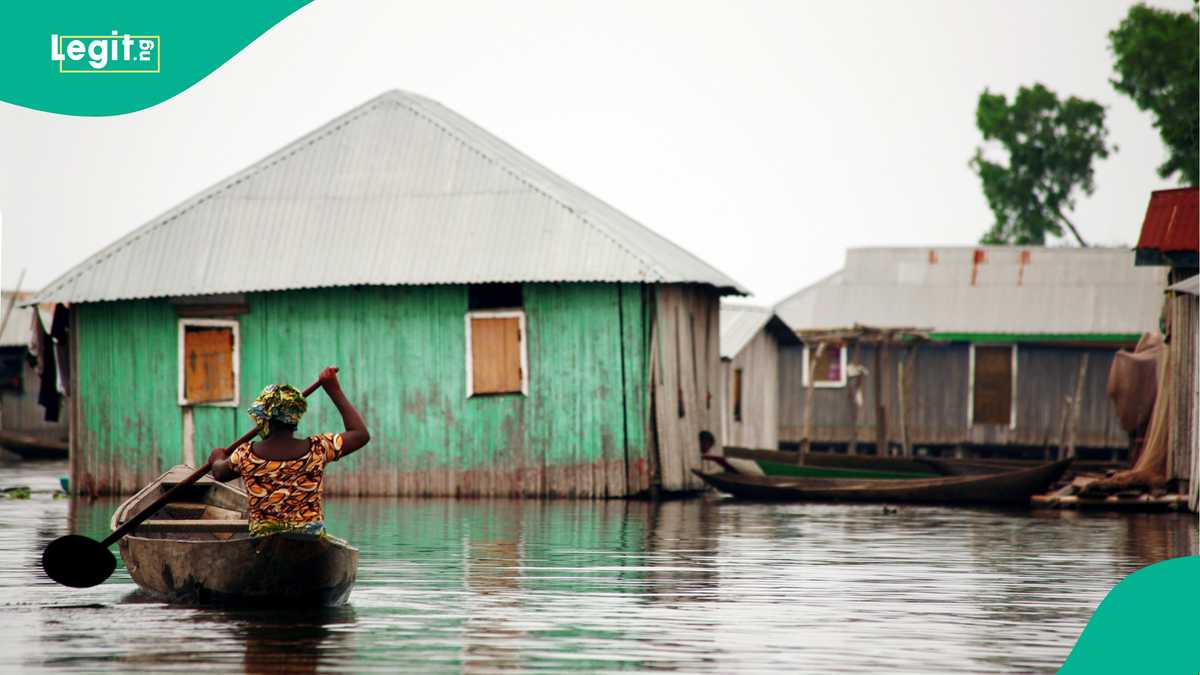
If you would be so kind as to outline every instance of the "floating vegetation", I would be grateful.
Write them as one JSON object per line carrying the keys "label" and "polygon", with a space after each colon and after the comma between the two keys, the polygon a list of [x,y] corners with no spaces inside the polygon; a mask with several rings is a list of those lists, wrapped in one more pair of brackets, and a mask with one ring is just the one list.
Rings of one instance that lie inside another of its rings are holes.
{"label": "floating vegetation", "polygon": [[15,486],[0,490],[7,499],[29,499],[32,493],[30,487],[26,486]]}

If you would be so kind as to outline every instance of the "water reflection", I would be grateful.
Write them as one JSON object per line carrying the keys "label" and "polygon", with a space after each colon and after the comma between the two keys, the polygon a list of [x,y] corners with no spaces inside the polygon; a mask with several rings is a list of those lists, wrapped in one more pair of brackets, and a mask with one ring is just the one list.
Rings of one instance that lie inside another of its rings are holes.
{"label": "water reflection", "polygon": [[225,621],[245,645],[243,664],[245,674],[261,675],[285,673],[299,675],[318,672],[323,667],[332,666],[339,658],[353,651],[354,626],[356,617],[353,607],[319,610],[297,610],[286,612],[239,612],[235,614],[217,615],[216,621]]}
{"label": "water reflection", "polygon": [[1196,516],[1040,512],[912,507],[888,514],[876,506],[744,504],[715,499],[663,503],[473,500],[332,499],[326,508],[330,530],[361,548],[359,580],[348,607],[329,612],[226,611],[170,607],[137,592],[122,568],[101,587],[79,591],[53,586],[36,567],[42,545],[69,530],[103,538],[117,500],[53,501],[46,493],[24,503],[0,501],[0,670],[63,672],[191,672],[199,670],[258,673],[534,670],[626,670],[842,672],[902,670],[928,672],[1048,671],[1059,665],[1103,594],[1128,572],[1160,560],[1197,551]]}
{"label": "water reflection", "polygon": [[463,658],[464,672],[478,672],[494,669],[516,668],[521,663],[521,652],[518,646],[527,636],[526,631],[512,621],[521,606],[521,542],[524,511],[490,511],[494,517],[479,527],[468,527],[463,542],[463,555],[465,563],[465,584],[470,602],[463,628]]}

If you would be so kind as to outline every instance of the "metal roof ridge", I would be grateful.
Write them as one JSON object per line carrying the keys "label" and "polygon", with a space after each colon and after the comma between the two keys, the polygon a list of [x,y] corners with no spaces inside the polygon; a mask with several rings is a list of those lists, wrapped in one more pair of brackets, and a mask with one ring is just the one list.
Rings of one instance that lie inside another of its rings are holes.
{"label": "metal roof ridge", "polygon": [[834,278],[844,274],[845,268],[843,267],[794,292],[770,306],[772,312],[778,313],[779,308],[788,303],[798,298],[802,295],[818,287],[829,285]]}
{"label": "metal roof ridge", "polygon": [[[592,220],[583,215],[581,205],[574,204],[551,185],[546,185],[496,157],[469,139],[473,132],[481,132],[503,145],[555,179],[567,184],[574,184],[542,164],[514,146],[485,130],[439,102],[422,96],[395,89],[384,93],[430,123],[487,159],[513,177],[558,204],[576,218],[610,240],[615,245],[656,273],[660,280],[665,282],[668,276],[665,267],[657,261],[652,261],[637,252],[635,247],[604,223]],[[685,254],[701,265],[711,268],[733,284],[734,289],[743,293],[748,292],[739,282],[679,244],[664,237],[602,199],[577,186],[578,191],[586,194],[642,230]],[[438,106],[475,128],[463,130],[448,128],[453,126],[450,121],[424,110],[423,105]]]}
{"label": "metal roof ridge", "polygon": [[626,244],[620,241],[606,228],[599,227],[579,213],[579,208],[571,205],[563,198],[512,167],[465,138],[466,134],[455,133],[444,120],[418,107],[418,101],[432,103],[444,107],[425,97],[410,97],[400,90],[391,90],[383,94],[405,107],[473,151],[530,188],[555,202],[582,222],[590,226],[611,241],[619,248],[656,273],[660,281],[665,281],[667,276],[660,265],[647,260],[635,252]]}

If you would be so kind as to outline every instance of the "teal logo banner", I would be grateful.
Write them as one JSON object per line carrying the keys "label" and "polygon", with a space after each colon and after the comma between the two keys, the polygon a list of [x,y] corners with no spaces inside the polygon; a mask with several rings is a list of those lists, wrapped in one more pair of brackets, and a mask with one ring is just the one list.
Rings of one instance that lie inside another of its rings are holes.
{"label": "teal logo banner", "polygon": [[1106,673],[1200,674],[1200,555],[1163,561],[1134,572],[1114,587],[1100,604],[1059,672],[1066,675]]}
{"label": "teal logo banner", "polygon": [[286,17],[308,4],[311,0],[280,0],[184,2],[133,0],[118,2],[88,2],[65,0],[53,3],[17,2],[0,4],[0,23],[5,29],[5,39],[0,42],[0,60],[6,65],[0,75],[0,101],[41,111],[78,116],[108,116],[138,111],[168,100],[208,76]]}

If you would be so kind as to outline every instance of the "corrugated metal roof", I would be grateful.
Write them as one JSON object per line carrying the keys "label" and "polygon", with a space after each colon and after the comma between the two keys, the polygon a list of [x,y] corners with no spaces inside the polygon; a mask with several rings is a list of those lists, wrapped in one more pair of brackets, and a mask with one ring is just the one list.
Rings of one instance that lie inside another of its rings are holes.
{"label": "corrugated metal roof", "polygon": [[1176,283],[1168,287],[1169,290],[1194,295],[1200,295],[1200,275],[1196,275]]}
{"label": "corrugated metal roof", "polygon": [[1189,187],[1152,192],[1137,246],[1138,250],[1150,250],[1164,253],[1177,252],[1197,252],[1200,248],[1200,188]]}
{"label": "corrugated metal roof", "polygon": [[722,301],[720,308],[720,354],[722,358],[732,359],[762,330],[774,315],[771,309],[766,307]]}
{"label": "corrugated metal roof", "polygon": [[[76,266],[41,291],[36,299],[79,302],[333,286],[538,281],[698,282],[743,295],[746,291],[732,279],[438,103],[410,93],[393,91],[380,95],[162,215]],[[263,264],[263,251],[272,251],[271,264]]]}
{"label": "corrugated metal roof", "polygon": [[826,329],[861,324],[882,327],[920,327],[936,332],[1068,335],[1081,334],[1133,334],[1157,329],[1166,274],[1164,269],[1134,267],[1134,253],[1128,250],[1091,248],[983,247],[867,248],[848,250],[844,269],[778,303],[774,312],[794,330]]}

